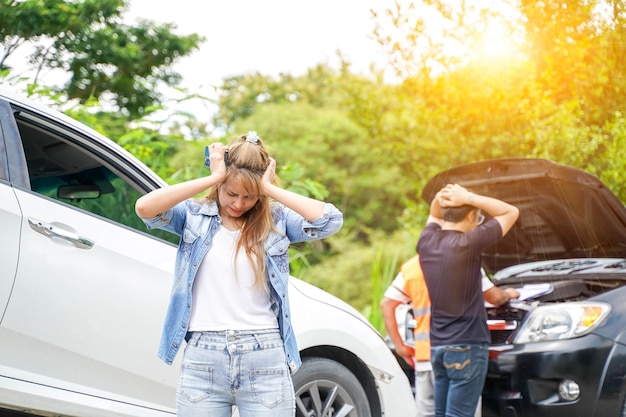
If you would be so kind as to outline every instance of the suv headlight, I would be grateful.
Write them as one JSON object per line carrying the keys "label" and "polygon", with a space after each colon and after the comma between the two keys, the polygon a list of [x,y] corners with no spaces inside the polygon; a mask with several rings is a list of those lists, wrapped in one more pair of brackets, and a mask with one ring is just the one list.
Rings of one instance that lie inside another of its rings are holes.
{"label": "suv headlight", "polygon": [[605,319],[611,308],[609,304],[598,302],[570,302],[560,304],[539,306],[529,313],[513,340],[514,344],[567,339],[578,337],[587,334],[600,325]]}

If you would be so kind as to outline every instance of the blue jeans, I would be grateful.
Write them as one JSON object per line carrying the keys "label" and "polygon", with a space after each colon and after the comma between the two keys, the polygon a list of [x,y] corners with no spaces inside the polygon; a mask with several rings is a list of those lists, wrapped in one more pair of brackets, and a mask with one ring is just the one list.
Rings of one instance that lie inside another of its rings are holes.
{"label": "blue jeans", "polygon": [[431,347],[431,360],[435,377],[435,417],[473,417],[481,395],[488,368],[488,344],[484,343],[474,344],[438,346]]}
{"label": "blue jeans", "polygon": [[294,390],[282,340],[278,329],[254,331],[227,331],[195,332],[191,334],[184,352],[177,391],[177,417],[231,417],[232,407],[237,406],[241,417],[293,417],[295,413],[295,399]]}

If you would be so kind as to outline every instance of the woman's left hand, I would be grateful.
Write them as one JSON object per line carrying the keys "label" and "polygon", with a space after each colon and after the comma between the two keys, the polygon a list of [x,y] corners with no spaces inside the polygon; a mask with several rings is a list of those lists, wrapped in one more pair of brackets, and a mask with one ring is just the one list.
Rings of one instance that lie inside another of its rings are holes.
{"label": "woman's left hand", "polygon": [[268,166],[263,176],[262,181],[263,185],[270,185],[274,183],[275,177],[276,176],[275,171],[276,167],[276,163],[275,159],[270,157],[269,159],[270,159]]}

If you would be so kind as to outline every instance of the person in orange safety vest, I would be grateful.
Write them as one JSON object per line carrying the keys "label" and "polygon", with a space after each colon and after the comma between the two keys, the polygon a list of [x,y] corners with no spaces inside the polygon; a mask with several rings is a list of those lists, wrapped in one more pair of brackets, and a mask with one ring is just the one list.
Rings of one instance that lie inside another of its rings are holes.
{"label": "person in orange safety vest", "polygon": [[[387,289],[381,302],[381,308],[386,329],[398,355],[414,368],[415,376],[415,396],[418,413],[418,417],[434,417],[434,377],[430,360],[430,300],[427,288],[419,261],[419,256],[415,255],[404,263],[391,285]],[[415,321],[414,335],[414,346],[406,345],[399,333],[396,315],[396,308],[401,304],[410,303]],[[487,276],[483,274],[482,288],[485,301],[495,306],[503,305],[511,299],[519,297],[519,293],[513,288],[501,289],[493,285]]]}

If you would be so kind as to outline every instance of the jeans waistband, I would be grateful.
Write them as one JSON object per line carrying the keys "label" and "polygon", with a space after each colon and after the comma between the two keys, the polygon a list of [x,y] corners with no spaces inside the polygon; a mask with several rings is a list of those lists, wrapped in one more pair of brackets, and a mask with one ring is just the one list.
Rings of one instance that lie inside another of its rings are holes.
{"label": "jeans waistband", "polygon": [[265,343],[275,341],[280,341],[282,344],[282,340],[279,329],[274,328],[272,329],[237,330],[203,331],[188,332],[186,338],[188,344],[192,346],[197,346],[199,342],[218,343],[245,343],[249,342],[256,343]]}

